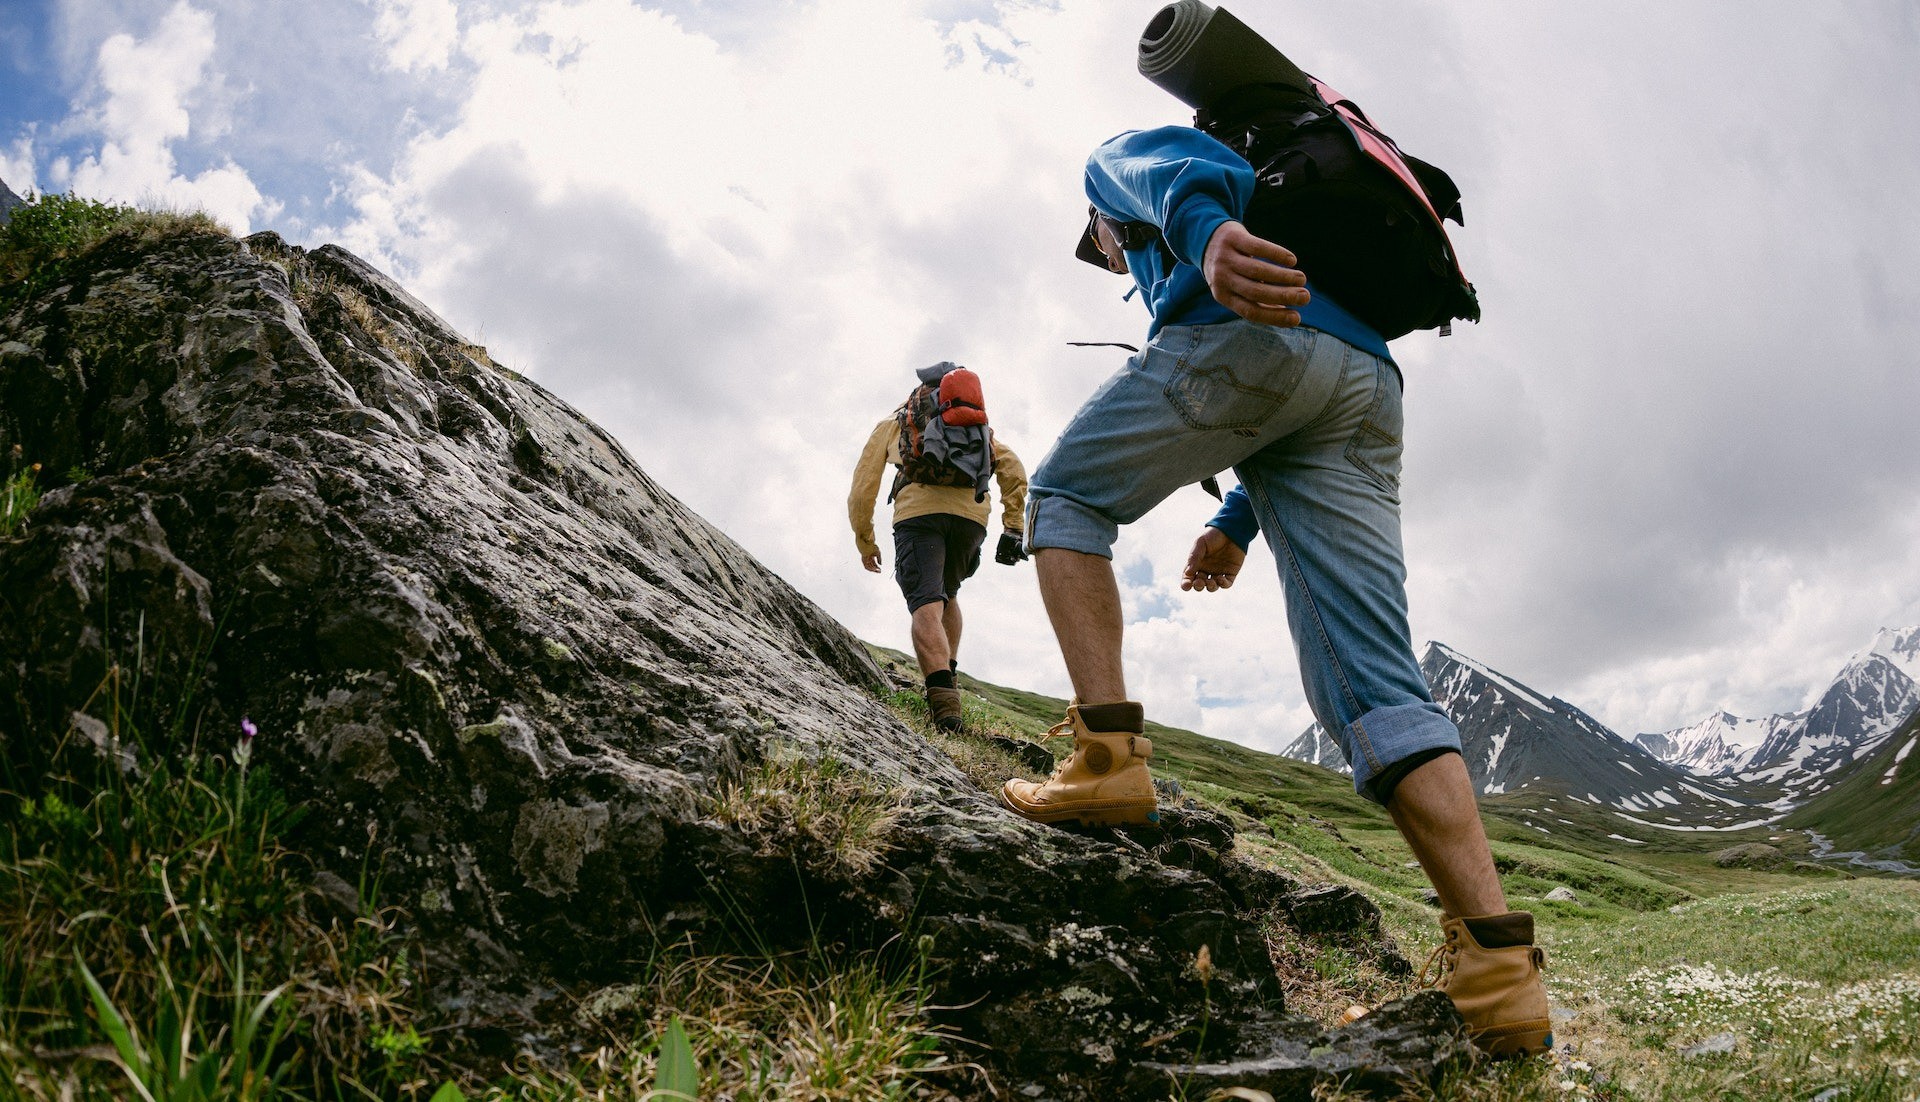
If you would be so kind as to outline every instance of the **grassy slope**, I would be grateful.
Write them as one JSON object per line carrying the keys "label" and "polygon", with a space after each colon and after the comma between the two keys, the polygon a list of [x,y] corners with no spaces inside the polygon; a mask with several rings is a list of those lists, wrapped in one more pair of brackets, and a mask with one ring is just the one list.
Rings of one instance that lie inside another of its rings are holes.
{"label": "grassy slope", "polygon": [[[1833,839],[1840,850],[1860,849],[1912,862],[1920,862],[1920,748],[1912,745],[1920,735],[1920,713],[1916,713],[1850,778],[1795,811],[1787,820],[1788,825],[1819,831]],[[1895,760],[1904,748],[1908,755],[1896,764]]]}
{"label": "grassy slope", "polygon": [[[1486,800],[1487,827],[1509,897],[1540,920],[1561,1049],[1554,1057],[1477,1071],[1441,1087],[1438,1098],[1495,1102],[1556,1098],[1732,1100],[1818,1099],[1822,1102],[1920,1099],[1920,884],[1815,871],[1771,872],[1716,867],[1711,854],[1737,842],[1766,841],[1793,850],[1797,836],[1757,831],[1688,833],[1636,828],[1600,809],[1536,791]],[[1348,883],[1376,900],[1402,953],[1418,964],[1435,939],[1437,911],[1421,899],[1426,882],[1383,811],[1355,796],[1347,779],[1322,768],[1154,724],[1156,772],[1178,778],[1187,792],[1234,814],[1240,852],[1304,878]],[[1373,1002],[1413,986],[1325,944],[1277,952],[1296,1010],[1329,1018],[1350,1002]],[[1064,715],[1065,701],[963,677],[974,728],[1033,738]],[[1724,1034],[1732,1037],[1732,1053],[1686,1057],[1683,1050]],[[907,675],[912,662],[900,653],[874,647],[876,658]],[[1561,904],[1539,898],[1558,885],[1574,889],[1578,902]],[[994,766],[977,762],[976,776],[989,786]],[[914,711],[913,694],[901,693],[906,712]]]}

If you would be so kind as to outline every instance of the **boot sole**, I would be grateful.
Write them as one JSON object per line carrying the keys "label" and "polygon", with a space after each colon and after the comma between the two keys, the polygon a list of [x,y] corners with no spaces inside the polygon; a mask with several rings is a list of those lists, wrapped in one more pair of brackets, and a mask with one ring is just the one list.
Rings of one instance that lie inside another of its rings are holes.
{"label": "boot sole", "polygon": [[1548,1023],[1524,1023],[1502,1028],[1500,1032],[1483,1032],[1473,1037],[1473,1042],[1489,1056],[1496,1059],[1513,1058],[1542,1054],[1551,1051],[1553,1044],[1553,1033]]}
{"label": "boot sole", "polygon": [[1076,819],[1084,825],[1135,825],[1159,822],[1157,803],[1143,803],[1136,801],[1101,801],[1096,803],[1038,807],[1031,807],[1017,803],[1002,789],[999,796],[1002,806],[1031,821],[1050,824]]}

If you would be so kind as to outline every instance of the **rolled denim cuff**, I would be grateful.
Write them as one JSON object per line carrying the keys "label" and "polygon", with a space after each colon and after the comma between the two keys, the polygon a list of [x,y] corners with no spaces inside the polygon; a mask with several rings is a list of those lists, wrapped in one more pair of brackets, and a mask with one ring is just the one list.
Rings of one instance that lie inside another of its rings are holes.
{"label": "rolled denim cuff", "polygon": [[1030,552],[1045,548],[1061,548],[1112,559],[1112,547],[1118,536],[1118,525],[1103,514],[1070,498],[1032,491],[1027,505],[1026,545]]}
{"label": "rolled denim cuff", "polygon": [[1429,749],[1449,749],[1461,751],[1459,730],[1436,703],[1422,702],[1378,708],[1364,714],[1343,729],[1343,750],[1352,769],[1355,792],[1371,800],[1370,783],[1378,774],[1400,760]]}

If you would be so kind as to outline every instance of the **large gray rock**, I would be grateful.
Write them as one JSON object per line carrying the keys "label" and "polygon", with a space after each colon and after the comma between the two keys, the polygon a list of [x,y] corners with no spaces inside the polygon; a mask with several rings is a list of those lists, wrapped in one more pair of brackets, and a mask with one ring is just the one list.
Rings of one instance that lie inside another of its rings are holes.
{"label": "large gray rock", "polygon": [[[1331,1035],[1285,1017],[1256,913],[1285,912],[1296,884],[1232,858],[1226,821],[1196,810],[1138,835],[1045,829],[1010,816],[876,701],[880,673],[848,632],[650,480],[612,439],[541,387],[499,366],[386,276],[334,246],[303,253],[267,233],[242,241],[197,234],[142,247],[115,240],[66,265],[47,291],[0,308],[0,448],[85,478],[50,490],[0,557],[0,753],[15,776],[48,767],[49,739],[70,727],[108,739],[90,696],[112,667],[136,665],[156,695],[147,753],[180,753],[163,736],[172,718],[214,740],[249,715],[261,726],[255,759],[311,808],[300,843],[326,883],[352,884],[370,845],[384,857],[383,896],[410,911],[430,958],[437,1023],[475,1050],[561,1052],[570,994],[621,981],[659,936],[711,938],[744,913],[769,947],[929,938],[943,1006],[1001,1077],[1033,1098],[1116,1098],[1150,1060],[1235,1066],[1281,1060],[1289,1084],[1390,1064],[1388,1078],[1430,1078],[1462,1051],[1452,1010],[1425,999],[1405,1036]],[[820,859],[803,836],[753,837],[715,813],[717,793],[774,755],[835,758],[905,801],[883,860],[863,866]],[[191,683],[192,714],[167,713]]]}
{"label": "large gray rock", "polygon": [[0,225],[4,225],[9,220],[12,209],[24,204],[24,200],[10,189],[4,180],[0,180]]}

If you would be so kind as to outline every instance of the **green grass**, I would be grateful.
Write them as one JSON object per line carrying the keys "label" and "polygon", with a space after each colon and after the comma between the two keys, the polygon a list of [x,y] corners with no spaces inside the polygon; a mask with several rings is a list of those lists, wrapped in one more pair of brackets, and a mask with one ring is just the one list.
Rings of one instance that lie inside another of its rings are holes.
{"label": "green grass", "polygon": [[[1502,882],[1515,906],[1534,911],[1549,959],[1548,990],[1561,1013],[1556,1056],[1460,1071],[1435,1090],[1414,1091],[1407,1097],[1455,1102],[1515,1102],[1575,1098],[1700,1102],[1842,1102],[1910,1102],[1920,1091],[1920,883],[1846,876],[1826,869],[1767,872],[1715,866],[1712,853],[1739,842],[1766,841],[1795,854],[1805,851],[1797,836],[1767,832],[1670,832],[1633,828],[1602,810],[1551,792],[1529,790],[1483,801],[1483,809]],[[1177,729],[1154,727],[1155,773],[1180,779],[1188,795],[1226,812],[1237,825],[1236,851],[1305,881],[1343,883],[1375,900],[1397,950],[1417,965],[1437,938],[1437,909],[1422,900],[1427,883],[1383,811],[1355,796],[1345,776]],[[1277,926],[1268,937],[1292,1009],[1329,1023],[1350,1005],[1370,1005],[1417,987],[1364,947],[1302,936]],[[964,678],[969,728],[1034,738],[1065,713],[1066,701]],[[1735,1036],[1732,1054],[1687,1056],[1682,1051],[1725,1032]],[[925,729],[916,693],[900,692],[893,703],[904,719]],[[1888,806],[1872,805],[1898,831],[1913,805]],[[875,658],[908,673],[907,656],[874,647]],[[1574,890],[1576,903],[1540,899],[1558,886]]]}
{"label": "green grass", "polygon": [[[175,1101],[267,1099],[640,1099],[674,1079],[666,1041],[677,1030],[702,1097],[784,1101],[938,1099],[978,1079],[924,1001],[930,964],[918,945],[856,951],[823,942],[800,954],[706,951],[688,944],[656,944],[623,981],[583,997],[570,1038],[585,1055],[556,1066],[525,1062],[508,1071],[462,1067],[419,1002],[418,953],[403,912],[376,906],[377,869],[361,870],[358,913],[345,915],[313,893],[314,865],[286,843],[301,819],[236,732],[197,738],[189,691],[163,702],[116,667],[86,707],[99,720],[43,739],[51,748],[0,797],[0,1098],[38,1100],[151,1098]],[[842,762],[782,751],[712,797],[709,812],[827,872],[855,875],[883,856],[900,797]],[[741,915],[733,942],[758,945],[750,916]]]}
{"label": "green grass", "polygon": [[[1899,728],[1876,754],[1858,766],[1856,774],[1800,807],[1785,821],[1791,826],[1815,830],[1831,838],[1840,850],[1865,850],[1876,855],[1920,863],[1920,754],[1911,745],[1920,735],[1920,715],[1916,715]],[[1903,749],[1907,757],[1897,761]]]}
{"label": "green grass", "polygon": [[0,793],[6,826],[0,842],[0,1078],[26,1099],[83,1097],[252,1098],[288,1091],[329,1098],[355,1087],[402,1094],[372,1042],[411,1019],[402,999],[409,961],[395,936],[392,913],[326,914],[308,906],[309,864],[281,843],[300,817],[259,770],[249,771],[237,737],[172,758],[145,753],[131,690],[123,708],[116,693],[96,694],[101,752],[79,731],[67,731],[50,759],[56,767],[25,790]]}
{"label": "green grass", "polygon": [[881,787],[873,778],[833,756],[809,758],[794,747],[778,747],[744,779],[723,784],[710,803],[709,811],[717,818],[757,840],[766,853],[790,852],[815,871],[853,878],[866,874],[884,857],[889,847],[889,833],[903,811],[903,793]]}
{"label": "green grass", "polygon": [[950,1089],[980,1082],[977,1068],[950,1060],[954,1039],[930,1023],[925,958],[898,946],[875,952],[847,955],[821,949],[794,955],[712,956],[672,947],[642,966],[633,980],[592,993],[580,1003],[578,1037],[597,1047],[565,1070],[528,1068],[475,1094],[486,1099],[572,1099],[606,1102],[641,1099],[662,1080],[663,1040],[676,1020],[687,1038],[701,1099],[732,1098],[762,1102],[889,1102],[910,1097],[936,1099],[951,1097]]}
{"label": "green grass", "polygon": [[10,538],[25,525],[27,515],[38,501],[40,494],[38,479],[41,468],[39,463],[23,466],[20,445],[13,445],[9,459],[9,473],[0,485],[0,539]]}
{"label": "green grass", "polygon": [[11,211],[8,221],[0,227],[0,304],[58,285],[66,261],[82,255],[114,238],[144,243],[189,233],[231,234],[228,229],[204,211],[136,207],[56,194],[35,196]]}

